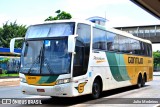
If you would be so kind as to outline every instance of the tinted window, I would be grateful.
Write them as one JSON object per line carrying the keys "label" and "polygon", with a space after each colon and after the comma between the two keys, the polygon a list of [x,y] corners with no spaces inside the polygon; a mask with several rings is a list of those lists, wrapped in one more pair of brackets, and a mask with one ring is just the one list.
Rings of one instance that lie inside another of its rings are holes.
{"label": "tinted window", "polygon": [[102,30],[95,28],[93,28],[93,49],[97,49],[106,50],[107,49],[106,38],[107,40],[106,32]]}
{"label": "tinted window", "polygon": [[74,57],[73,75],[74,77],[77,76],[83,75],[87,72],[88,66],[89,57],[90,49],[90,43],[91,29],[89,25],[82,24],[78,24],[77,31],[78,37],[76,39],[76,46],[75,51],[76,53]]}
{"label": "tinted window", "polygon": [[75,23],[71,23],[73,22],[69,23],[58,23],[46,24],[38,25],[30,26],[27,31],[26,36],[26,38],[34,38],[49,37],[55,37],[64,36],[73,35],[74,33],[74,31]]}
{"label": "tinted window", "polygon": [[110,32],[107,32],[107,49],[110,51],[117,51],[118,49],[118,44],[119,46],[118,41],[118,35],[115,34]]}
{"label": "tinted window", "polygon": [[141,51],[140,51],[139,55],[145,55],[145,51],[144,48],[145,50],[143,42],[140,42]]}
{"label": "tinted window", "polygon": [[123,36],[119,36],[119,51],[124,53],[128,53],[127,50],[128,52],[128,48],[129,44],[128,46],[129,41],[128,43],[128,38]]}
{"label": "tinted window", "polygon": [[[152,48],[151,44],[150,44],[143,42],[140,41],[135,39],[119,35],[118,35],[114,33],[101,30],[97,29],[94,28],[93,35],[93,49],[102,49],[100,50],[107,48],[108,51],[116,51],[129,54],[134,54],[144,56],[148,56],[152,57]],[[107,43],[105,42],[106,40],[107,38]],[[107,32],[107,37],[106,35]],[[105,48],[102,48],[103,47]]]}
{"label": "tinted window", "polygon": [[149,56],[149,53],[148,50],[149,52],[148,45],[147,43],[144,43],[145,47],[145,56]]}
{"label": "tinted window", "polygon": [[147,50],[148,54],[148,56],[152,57],[152,48],[151,44],[146,43]]}
{"label": "tinted window", "polygon": [[135,54],[139,54],[141,50],[140,46],[140,42],[137,40],[130,38],[129,37],[129,42],[130,48],[129,46],[130,52],[130,53]]}
{"label": "tinted window", "polygon": [[151,44],[147,44],[148,56],[152,57],[152,49]]}

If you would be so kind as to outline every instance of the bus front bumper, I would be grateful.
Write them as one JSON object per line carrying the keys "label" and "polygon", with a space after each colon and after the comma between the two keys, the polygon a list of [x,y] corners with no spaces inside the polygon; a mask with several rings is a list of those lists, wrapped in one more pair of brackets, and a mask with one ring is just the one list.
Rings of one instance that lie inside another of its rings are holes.
{"label": "bus front bumper", "polygon": [[74,88],[72,88],[72,83],[60,84],[61,85],[49,86],[38,86],[30,85],[26,83],[20,82],[21,90],[23,94],[34,95],[50,96],[65,97],[71,97],[76,96],[73,94]]}

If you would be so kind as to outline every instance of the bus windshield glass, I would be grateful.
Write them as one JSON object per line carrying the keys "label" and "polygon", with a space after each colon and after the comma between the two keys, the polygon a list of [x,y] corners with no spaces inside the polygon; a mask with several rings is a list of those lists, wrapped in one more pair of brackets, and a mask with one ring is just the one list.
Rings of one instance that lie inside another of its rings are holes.
{"label": "bus windshield glass", "polygon": [[35,38],[50,37],[56,37],[65,36],[72,35],[74,34],[74,30],[75,24],[74,22],[70,22],[66,23],[53,23],[49,24],[37,25],[30,26],[27,31],[25,38]]}
{"label": "bus windshield glass", "polygon": [[67,52],[68,48],[67,46],[68,42],[68,38],[66,37],[58,37],[60,38],[52,39],[48,39],[50,40],[44,39],[46,40],[41,39],[37,40],[29,40],[24,42],[23,48],[21,56],[21,67],[20,72],[26,74],[43,75],[52,75],[67,74],[70,72],[71,54]]}

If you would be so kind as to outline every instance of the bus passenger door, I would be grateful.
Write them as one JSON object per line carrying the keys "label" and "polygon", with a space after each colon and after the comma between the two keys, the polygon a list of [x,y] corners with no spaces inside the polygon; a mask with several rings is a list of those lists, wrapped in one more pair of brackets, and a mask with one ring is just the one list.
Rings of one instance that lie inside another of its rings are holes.
{"label": "bus passenger door", "polygon": [[[74,64],[73,71],[73,77],[80,76],[83,74],[83,66],[84,62],[83,64],[84,58],[84,47],[79,45],[80,46],[76,46],[75,51],[74,59],[74,63],[73,66]],[[77,42],[79,42],[78,40]]]}
{"label": "bus passenger door", "polygon": [[76,38],[76,42],[74,58],[73,63],[73,76],[72,74],[74,81],[77,81],[77,84],[74,84],[74,87],[78,87],[78,90],[81,90],[80,86],[83,84],[83,91],[78,91],[78,92],[83,94],[84,93],[88,92],[89,90],[90,83],[89,85],[88,80],[88,78],[86,77],[88,69],[89,56],[90,50],[90,40],[91,32],[91,28],[90,26],[85,24],[79,23],[77,26],[77,34],[78,36]]}

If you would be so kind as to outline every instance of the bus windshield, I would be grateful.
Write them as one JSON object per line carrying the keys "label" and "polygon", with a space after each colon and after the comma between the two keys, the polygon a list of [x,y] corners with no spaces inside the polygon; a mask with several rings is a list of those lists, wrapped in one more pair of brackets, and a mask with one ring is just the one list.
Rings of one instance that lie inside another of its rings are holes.
{"label": "bus windshield", "polygon": [[27,74],[44,75],[50,75],[50,74],[54,75],[63,74],[67,74],[70,72],[71,54],[67,52],[68,48],[67,46],[68,42],[68,38],[66,37],[58,37],[60,38],[45,40],[41,39],[37,40],[29,40],[24,42],[21,58],[21,68],[20,72],[23,73]]}

